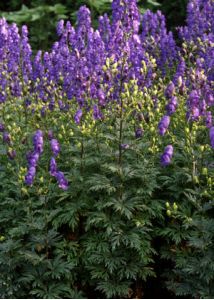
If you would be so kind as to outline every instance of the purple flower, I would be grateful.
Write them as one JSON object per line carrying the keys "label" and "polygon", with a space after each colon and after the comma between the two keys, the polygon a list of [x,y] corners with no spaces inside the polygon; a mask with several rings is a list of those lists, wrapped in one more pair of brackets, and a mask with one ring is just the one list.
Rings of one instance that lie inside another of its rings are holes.
{"label": "purple flower", "polygon": [[143,134],[143,132],[142,128],[137,128],[135,132],[135,135],[136,139],[141,138]]}
{"label": "purple flower", "polygon": [[211,111],[207,111],[206,118],[206,126],[207,128],[211,128],[212,126],[212,115]]}
{"label": "purple flower", "polygon": [[198,108],[199,107],[192,107],[191,112],[191,119],[194,121],[198,120],[199,116],[200,116],[200,112]]}
{"label": "purple flower", "polygon": [[75,123],[78,124],[80,123],[82,115],[83,114],[81,109],[79,109],[76,113],[74,117]]}
{"label": "purple flower", "polygon": [[50,175],[52,176],[56,176],[57,169],[57,165],[55,160],[56,159],[52,157],[50,163]]}
{"label": "purple flower", "polygon": [[3,123],[0,123],[0,132],[3,132],[5,128]]}
{"label": "purple flower", "polygon": [[103,106],[105,105],[105,94],[104,93],[100,88],[97,93],[98,98],[99,102],[100,105]]}
{"label": "purple flower", "polygon": [[50,130],[48,132],[48,138],[49,140],[53,139],[53,132],[54,131]]}
{"label": "purple flower", "polygon": [[171,98],[173,95],[175,91],[175,86],[173,82],[170,82],[165,91],[165,95],[167,98]]}
{"label": "purple flower", "polygon": [[10,134],[7,132],[3,132],[3,142],[9,144],[10,144],[11,140]]}
{"label": "purple flower", "polygon": [[27,155],[27,160],[29,165],[32,166],[36,167],[37,165],[38,159],[39,161],[39,155],[41,155],[37,152],[29,152]]}
{"label": "purple flower", "polygon": [[64,175],[63,172],[59,171],[57,171],[55,176],[58,182],[59,187],[64,190],[67,190],[68,188],[68,181],[66,180]]}
{"label": "purple flower", "polygon": [[50,143],[51,144],[51,148],[52,152],[54,155],[55,156],[57,156],[58,155],[60,151],[60,147],[59,143],[56,139],[52,139]]}
{"label": "purple flower", "polygon": [[97,105],[94,105],[93,110],[93,116],[95,120],[99,120],[102,119],[103,116]]}
{"label": "purple flower", "polygon": [[170,164],[172,158],[173,152],[173,147],[172,145],[168,145],[167,147],[166,145],[164,152],[161,156],[161,164],[162,166],[166,166]]}
{"label": "purple flower", "polygon": [[162,137],[166,132],[169,126],[170,122],[170,117],[166,115],[165,116],[164,115],[158,125],[159,133]]}
{"label": "purple flower", "polygon": [[173,96],[170,100],[168,104],[167,103],[166,108],[168,115],[172,115],[176,110],[177,106],[177,97]]}
{"label": "purple flower", "polygon": [[214,125],[212,128],[211,126],[209,133],[211,146],[214,150]]}
{"label": "purple flower", "polygon": [[57,29],[57,35],[60,36],[63,34],[64,28],[64,20],[60,20],[57,25],[56,31]]}
{"label": "purple flower", "polygon": [[43,151],[43,142],[44,144],[43,138],[43,134],[41,130],[37,130],[34,136],[33,137],[34,151],[39,153],[40,155]]}
{"label": "purple flower", "polygon": [[33,166],[31,166],[28,170],[28,171],[25,177],[25,183],[30,186],[32,185],[35,177],[36,172],[36,168]]}

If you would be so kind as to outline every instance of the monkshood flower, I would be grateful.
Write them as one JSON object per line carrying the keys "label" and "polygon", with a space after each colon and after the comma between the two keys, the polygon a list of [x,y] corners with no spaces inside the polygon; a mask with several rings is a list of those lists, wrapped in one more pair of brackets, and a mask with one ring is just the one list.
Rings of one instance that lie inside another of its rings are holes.
{"label": "monkshood flower", "polygon": [[173,147],[172,145],[168,145],[167,147],[166,145],[164,152],[161,156],[161,164],[162,166],[166,166],[170,164],[172,158],[173,152]]}
{"label": "monkshood flower", "polygon": [[61,189],[66,190],[68,189],[68,182],[65,177],[63,173],[64,172],[58,171],[57,171],[55,176],[58,182],[58,185]]}
{"label": "monkshood flower", "polygon": [[103,118],[103,116],[97,105],[94,105],[93,110],[93,116],[95,120],[99,120]]}
{"label": "monkshood flower", "polygon": [[53,133],[53,132],[54,131],[50,130],[48,132],[48,138],[49,140],[53,139],[53,135],[54,137]]}
{"label": "monkshood flower", "polygon": [[11,136],[10,135],[8,132],[3,132],[3,142],[9,144],[10,144],[11,140]]}
{"label": "monkshood flower", "polygon": [[40,155],[43,151],[43,146],[44,142],[43,137],[43,132],[41,130],[37,130],[33,138],[34,151],[39,153]]}
{"label": "monkshood flower", "polygon": [[39,159],[40,154],[38,152],[34,152],[30,151],[32,152],[27,153],[27,159],[29,166],[33,166],[36,167]]}
{"label": "monkshood flower", "polygon": [[186,116],[188,121],[192,120],[193,121],[198,121],[200,116],[200,109],[199,111],[198,107],[191,107],[190,111],[187,112]]}
{"label": "monkshood flower", "polygon": [[0,132],[4,132],[5,127],[3,123],[0,123]]}
{"label": "monkshood flower", "polygon": [[52,176],[56,176],[57,168],[57,166],[56,161],[54,157],[52,157],[50,161],[50,175]]}
{"label": "monkshood flower", "polygon": [[31,186],[33,183],[36,173],[36,168],[34,166],[30,166],[28,169],[28,171],[25,177],[25,181],[26,185],[27,185]]}
{"label": "monkshood flower", "polygon": [[200,97],[198,92],[197,90],[193,90],[193,92],[192,90],[187,101],[187,103],[189,107],[198,106],[199,104]]}
{"label": "monkshood flower", "polygon": [[212,115],[211,111],[207,111],[205,122],[206,122],[206,126],[207,128],[211,128],[213,123],[212,116]]}
{"label": "monkshood flower", "polygon": [[52,153],[53,153],[55,157],[56,156],[58,155],[60,151],[60,147],[59,142],[55,139],[53,139],[50,141]]}
{"label": "monkshood flower", "polygon": [[173,96],[170,100],[168,104],[167,103],[166,108],[168,115],[172,115],[176,110],[178,104],[177,103],[177,97]]}
{"label": "monkshood flower", "polygon": [[60,20],[57,24],[56,31],[57,31],[57,35],[60,36],[63,34],[64,30],[64,20]]}
{"label": "monkshood flower", "polygon": [[212,128],[211,126],[209,133],[211,146],[214,150],[214,125]]}
{"label": "monkshood flower", "polygon": [[165,96],[168,98],[170,98],[174,95],[175,91],[175,86],[173,82],[170,82],[165,91]]}
{"label": "monkshood flower", "polygon": [[142,128],[137,128],[135,132],[135,138],[137,139],[142,137],[143,133],[143,132]]}
{"label": "monkshood flower", "polygon": [[170,117],[167,115],[165,115],[165,117],[164,115],[158,125],[159,133],[162,137],[166,132],[169,126],[170,122]]}
{"label": "monkshood flower", "polygon": [[75,123],[78,124],[80,123],[82,115],[83,114],[81,109],[79,109],[76,113],[74,117]]}

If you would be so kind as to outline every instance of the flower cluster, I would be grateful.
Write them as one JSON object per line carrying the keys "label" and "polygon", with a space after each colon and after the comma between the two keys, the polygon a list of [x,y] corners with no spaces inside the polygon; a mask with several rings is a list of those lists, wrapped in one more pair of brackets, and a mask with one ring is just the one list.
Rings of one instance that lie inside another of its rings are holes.
{"label": "flower cluster", "polygon": [[170,164],[172,158],[173,152],[173,146],[171,145],[169,145],[165,147],[164,152],[161,157],[161,162],[162,166],[166,166]]}
{"label": "flower cluster", "polygon": [[27,173],[25,177],[25,183],[30,186],[32,185],[36,174],[36,169],[40,156],[43,151],[43,143],[44,145],[43,137],[43,133],[41,130],[37,130],[33,137],[33,140],[34,150],[28,153],[27,156],[28,165],[28,169]]}
{"label": "flower cluster", "polygon": [[68,189],[68,182],[65,177],[63,173],[64,172],[58,171],[57,166],[57,164],[55,158],[60,152],[60,147],[59,142],[55,139],[51,139],[50,143],[51,147],[51,150],[54,157],[51,157],[50,164],[50,175],[56,178],[59,186],[61,189],[66,190]]}

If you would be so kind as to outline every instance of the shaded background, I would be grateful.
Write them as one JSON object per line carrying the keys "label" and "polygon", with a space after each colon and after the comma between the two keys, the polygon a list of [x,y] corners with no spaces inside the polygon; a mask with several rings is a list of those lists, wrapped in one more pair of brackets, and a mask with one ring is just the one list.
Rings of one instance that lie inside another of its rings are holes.
{"label": "shaded background", "polygon": [[[96,28],[98,16],[106,12],[109,14],[111,10],[111,4],[112,0],[32,0],[34,1],[26,0],[10,0],[6,1],[0,1],[0,17],[4,16],[9,22],[14,22],[20,25],[27,24],[30,32],[30,39],[33,50],[42,49],[46,51],[56,39],[55,29],[57,21],[60,19],[71,20],[74,25],[76,18],[76,13],[80,6],[85,4],[89,7],[92,13],[93,24]],[[188,0],[140,0],[137,2],[142,13],[147,9],[151,9],[153,11],[161,10],[166,17],[168,29],[176,33],[176,27],[185,24],[186,11],[186,7]]]}

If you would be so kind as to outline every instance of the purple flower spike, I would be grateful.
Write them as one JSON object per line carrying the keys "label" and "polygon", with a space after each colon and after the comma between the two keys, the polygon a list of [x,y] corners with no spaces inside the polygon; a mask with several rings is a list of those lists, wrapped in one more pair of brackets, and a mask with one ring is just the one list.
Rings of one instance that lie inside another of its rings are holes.
{"label": "purple flower spike", "polygon": [[83,114],[81,109],[79,109],[76,113],[74,117],[75,123],[78,124],[80,123],[82,115]]}
{"label": "purple flower spike", "polygon": [[52,139],[50,143],[51,144],[51,148],[52,152],[54,155],[55,156],[57,156],[58,155],[60,151],[60,147],[59,143],[56,139]]}
{"label": "purple flower spike", "polygon": [[5,129],[4,125],[5,124],[0,123],[0,132],[4,132],[4,127]]}
{"label": "purple flower spike", "polygon": [[173,82],[170,82],[165,91],[165,95],[167,98],[171,98],[173,95],[175,91],[175,86]]}
{"label": "purple flower spike", "polygon": [[57,25],[56,31],[57,29],[57,35],[60,36],[63,34],[64,28],[64,20],[60,20]]}
{"label": "purple flower spike", "polygon": [[27,155],[27,160],[29,165],[32,166],[36,167],[37,165],[37,163],[39,159],[39,153],[37,152],[29,152]]}
{"label": "purple flower spike", "polygon": [[36,172],[36,168],[32,166],[32,167],[29,168],[26,176],[25,177],[25,181],[26,185],[27,185],[31,186],[33,183],[35,176]]}
{"label": "purple flower spike", "polygon": [[167,147],[166,145],[164,152],[161,157],[161,164],[162,166],[166,166],[170,164],[172,158],[173,152],[173,147],[172,145],[168,145]]}
{"label": "purple flower spike", "polygon": [[53,135],[54,137],[53,133],[53,132],[54,131],[50,130],[48,132],[48,138],[49,140],[53,139]]}
{"label": "purple flower spike", "polygon": [[207,111],[206,118],[206,126],[207,128],[211,128],[212,126],[212,121],[213,123],[212,119],[212,115],[211,111]]}
{"label": "purple flower spike", "polygon": [[165,134],[169,126],[170,122],[170,117],[166,115],[165,117],[164,115],[159,123],[158,127],[159,131],[159,134],[162,136]]}
{"label": "purple flower spike", "polygon": [[175,97],[173,96],[170,100],[168,104],[166,105],[166,109],[168,114],[171,115],[176,111],[177,105],[177,97]]}
{"label": "purple flower spike", "polygon": [[10,144],[11,138],[9,133],[7,132],[3,132],[3,142],[9,144]]}
{"label": "purple flower spike", "polygon": [[43,151],[43,142],[44,144],[43,138],[43,134],[41,130],[37,130],[33,138],[34,150],[34,151],[39,153],[40,155]]}
{"label": "purple flower spike", "polygon": [[211,146],[214,150],[214,125],[212,128],[211,126],[209,133]]}
{"label": "purple flower spike", "polygon": [[135,135],[136,139],[141,138],[143,134],[143,132],[142,128],[138,128],[137,130],[136,128]]}
{"label": "purple flower spike", "polygon": [[68,188],[68,181],[66,180],[64,175],[63,172],[59,171],[56,173],[56,178],[58,182],[59,187],[64,190],[67,190]]}
{"label": "purple flower spike", "polygon": [[55,159],[55,158],[52,157],[50,163],[50,175],[52,176],[56,176],[57,170],[57,165]]}
{"label": "purple flower spike", "polygon": [[103,118],[103,116],[97,105],[94,105],[93,110],[93,116],[95,120],[99,120]]}

